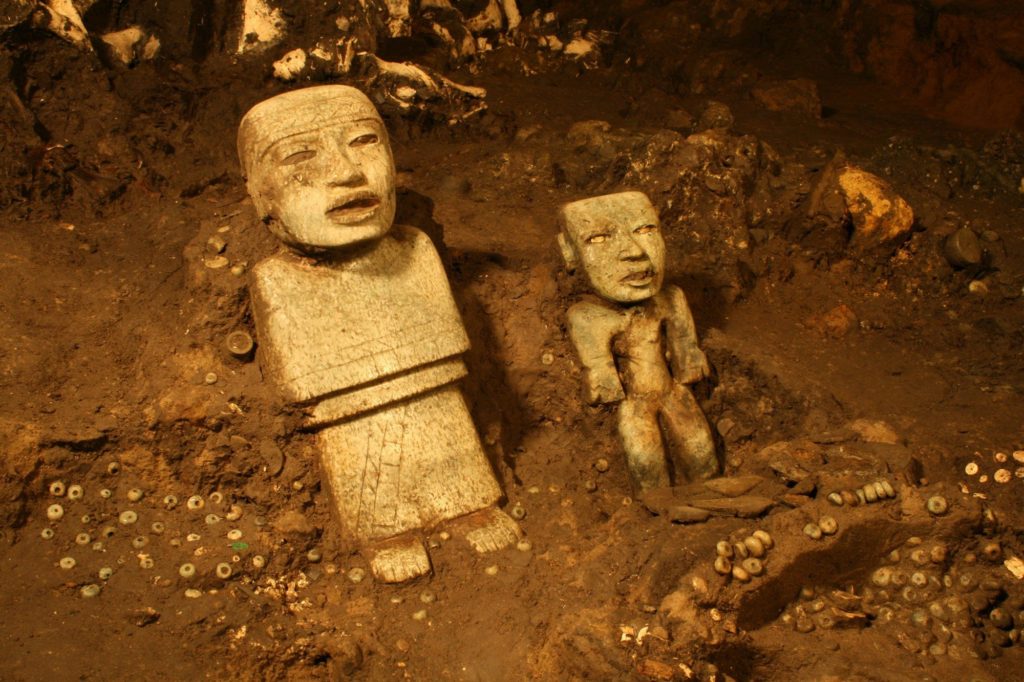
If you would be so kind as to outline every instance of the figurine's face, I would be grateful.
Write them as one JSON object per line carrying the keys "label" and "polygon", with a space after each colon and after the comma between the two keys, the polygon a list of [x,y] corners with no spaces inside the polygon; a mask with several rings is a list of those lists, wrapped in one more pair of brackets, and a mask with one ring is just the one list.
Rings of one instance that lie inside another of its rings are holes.
{"label": "figurine's face", "polygon": [[621,303],[633,303],[648,299],[660,290],[664,277],[665,247],[657,214],[646,195],[640,192],[625,192],[592,198],[566,204],[561,210],[562,232],[559,237],[563,255],[570,269],[581,267],[593,290],[605,299]]}
{"label": "figurine's face", "polygon": [[[240,143],[243,165],[247,167],[249,188],[259,214],[282,241],[298,250],[310,252],[336,250],[378,239],[389,231],[395,214],[394,165],[384,126],[372,106],[361,92],[342,86],[327,86],[288,93],[258,105],[275,104],[275,100],[291,96],[302,100],[287,102],[243,127]],[[319,90],[323,101],[311,98]]]}

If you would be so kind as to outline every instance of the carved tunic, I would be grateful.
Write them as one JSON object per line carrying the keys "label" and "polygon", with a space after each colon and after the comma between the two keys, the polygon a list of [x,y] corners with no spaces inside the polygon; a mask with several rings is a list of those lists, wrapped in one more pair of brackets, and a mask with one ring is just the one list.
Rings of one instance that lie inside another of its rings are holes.
{"label": "carved tunic", "polygon": [[413,228],[398,226],[369,249],[339,261],[314,264],[288,254],[276,255],[255,266],[252,297],[264,368],[288,401],[308,406],[309,424],[320,427],[317,439],[327,479],[347,531],[359,540],[386,538],[408,530],[431,526],[494,504],[501,495],[458,387],[451,385],[467,372],[460,355],[468,349],[468,340],[437,252],[427,236]]}

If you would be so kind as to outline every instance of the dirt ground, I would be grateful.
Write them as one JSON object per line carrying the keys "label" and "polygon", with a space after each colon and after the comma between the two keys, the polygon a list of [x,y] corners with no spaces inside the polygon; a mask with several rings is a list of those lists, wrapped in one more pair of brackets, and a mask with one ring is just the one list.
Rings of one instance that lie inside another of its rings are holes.
{"label": "dirt ground", "polygon": [[[427,230],[440,248],[472,343],[465,393],[510,509],[520,505],[529,545],[480,556],[431,528],[433,576],[398,586],[375,584],[364,559],[337,534],[308,439],[262,379],[257,357],[233,358],[224,345],[232,330],[254,333],[247,292],[249,267],[278,248],[256,219],[235,159],[234,130],[249,105],[311,80],[285,84],[269,77],[269,63],[219,54],[115,66],[36,28],[18,27],[3,34],[0,304],[0,680],[201,679],[396,679],[1009,680],[1023,664],[1024,588],[1010,567],[1024,552],[1024,307],[1024,140],[1019,131],[958,127],[899,90],[826,59],[813,63],[753,41],[702,87],[680,88],[621,48],[592,69],[573,62],[539,62],[529,46],[507,45],[447,72],[454,80],[487,88],[487,111],[458,124],[385,111],[399,176],[399,221]],[[566,201],[625,188],[647,190],[663,217],[670,280],[685,289],[715,376],[694,388],[717,435],[725,475],[772,505],[744,516],[716,514],[701,524],[673,521],[675,501],[693,490],[681,485],[664,504],[633,491],[615,431],[615,410],[582,404],[580,363],[567,336],[565,311],[584,289],[563,267],[555,244],[557,207]],[[914,211],[914,227],[897,242],[855,250],[848,216],[815,207],[815,190],[838,164],[851,164],[885,178]],[[758,528],[771,534],[763,575],[747,582],[713,570],[718,541],[741,542]],[[827,494],[885,480],[895,488],[894,500],[834,506]],[[777,111],[752,93],[758,84],[813,79],[819,101],[787,91]],[[965,227],[979,246],[978,262],[953,264],[948,242]],[[839,532],[812,540],[803,528],[836,518]],[[928,512],[931,497],[942,496],[949,510]]]}

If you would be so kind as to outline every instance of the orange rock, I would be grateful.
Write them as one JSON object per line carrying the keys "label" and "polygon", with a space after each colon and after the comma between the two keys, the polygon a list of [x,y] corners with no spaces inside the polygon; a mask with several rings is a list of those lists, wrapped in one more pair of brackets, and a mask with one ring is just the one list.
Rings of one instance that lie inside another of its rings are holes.
{"label": "orange rock", "polygon": [[904,199],[898,195],[889,183],[877,176],[852,166],[848,166],[839,173],[838,182],[853,224],[853,232],[849,246],[861,250],[868,250],[881,245],[891,245],[905,237],[910,232],[914,219],[913,211]]}

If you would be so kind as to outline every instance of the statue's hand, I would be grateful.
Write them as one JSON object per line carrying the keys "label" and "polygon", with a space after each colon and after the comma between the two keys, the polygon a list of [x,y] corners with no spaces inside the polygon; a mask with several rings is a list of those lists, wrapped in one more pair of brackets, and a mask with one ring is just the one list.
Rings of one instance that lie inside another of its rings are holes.
{"label": "statue's hand", "polygon": [[588,374],[586,384],[588,388],[588,401],[590,405],[609,404],[617,403],[621,401],[626,397],[622,386],[617,376],[610,374],[605,374],[597,378],[592,374]]}
{"label": "statue's hand", "polygon": [[686,361],[675,378],[678,383],[685,384],[692,384],[710,376],[710,367],[706,356],[704,352],[695,348],[690,351],[685,359]]}

